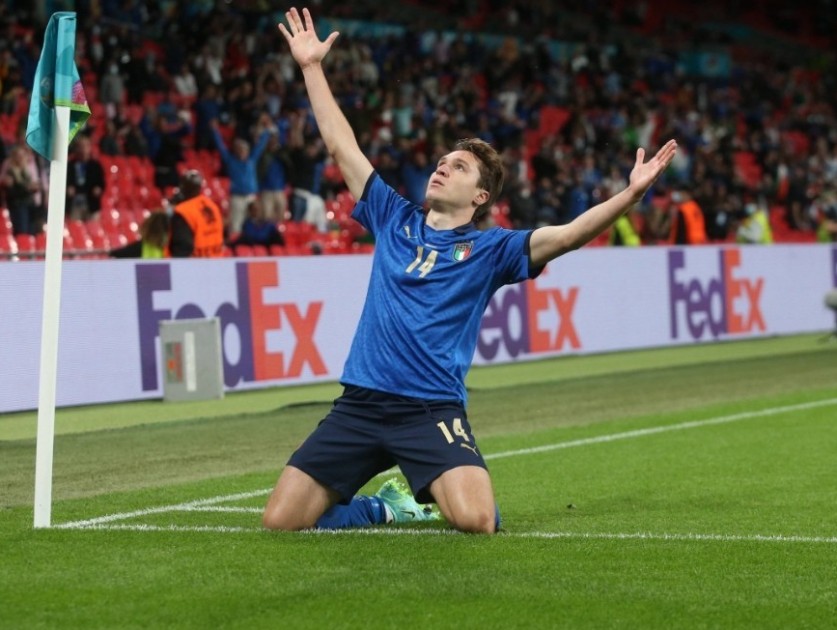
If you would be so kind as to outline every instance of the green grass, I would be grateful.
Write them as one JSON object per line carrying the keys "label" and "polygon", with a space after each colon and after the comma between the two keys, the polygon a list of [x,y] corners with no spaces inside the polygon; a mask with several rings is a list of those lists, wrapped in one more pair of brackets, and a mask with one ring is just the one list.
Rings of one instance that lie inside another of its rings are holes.
{"label": "green grass", "polygon": [[473,371],[469,417],[490,465],[507,532],[492,538],[450,534],[444,525],[335,534],[274,534],[259,530],[259,511],[286,458],[327,409],[334,385],[235,394],[213,405],[146,402],[58,411],[66,426],[56,441],[54,522],[58,524],[215,498],[207,508],[239,511],[187,511],[166,509],[102,523],[103,529],[32,529],[33,438],[21,428],[33,422],[34,413],[0,417],[0,617],[3,628],[242,628],[402,627],[406,624],[437,628],[831,628],[837,606],[837,490],[834,461],[837,427],[837,348],[806,336],[546,361]]}

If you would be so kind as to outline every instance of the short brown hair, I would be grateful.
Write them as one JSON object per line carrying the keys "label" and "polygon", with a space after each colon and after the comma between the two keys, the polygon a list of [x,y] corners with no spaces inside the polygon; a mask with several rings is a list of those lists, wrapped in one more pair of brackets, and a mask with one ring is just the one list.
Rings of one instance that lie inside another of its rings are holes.
{"label": "short brown hair", "polygon": [[468,138],[457,141],[454,146],[454,150],[466,151],[471,153],[478,159],[479,177],[478,185],[489,193],[489,197],[487,201],[476,208],[473,217],[473,221],[477,222],[487,214],[500,195],[504,181],[504,170],[501,158],[495,149],[488,143],[478,138]]}

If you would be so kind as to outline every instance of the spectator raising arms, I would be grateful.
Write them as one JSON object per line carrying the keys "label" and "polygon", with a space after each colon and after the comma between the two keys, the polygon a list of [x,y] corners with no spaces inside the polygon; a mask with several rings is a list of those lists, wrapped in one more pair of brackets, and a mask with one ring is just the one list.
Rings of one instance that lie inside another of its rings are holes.
{"label": "spectator raising arms", "polygon": [[219,130],[217,121],[213,121],[212,128],[216,144],[230,179],[229,220],[229,234],[236,234],[240,232],[242,224],[247,214],[248,205],[256,196],[259,190],[258,179],[258,164],[269,138],[269,132],[265,130],[260,135],[256,145],[251,151],[249,142],[243,138],[237,137],[233,140],[231,153],[228,149]]}
{"label": "spectator raising arms", "polygon": [[307,136],[305,131],[307,124],[305,111],[295,112],[290,126],[289,135],[290,158],[293,164],[290,181],[293,191],[292,216],[295,221],[304,221],[315,226],[320,233],[327,231],[327,219],[325,203],[320,191],[326,154],[325,148],[321,139]]}
{"label": "spectator raising arms", "polygon": [[263,217],[268,220],[279,223],[285,219],[288,206],[286,189],[288,185],[288,175],[292,168],[292,161],[288,150],[283,144],[278,130],[275,125],[271,124],[269,116],[264,115],[261,123],[269,134],[268,142],[258,164],[259,195]]}

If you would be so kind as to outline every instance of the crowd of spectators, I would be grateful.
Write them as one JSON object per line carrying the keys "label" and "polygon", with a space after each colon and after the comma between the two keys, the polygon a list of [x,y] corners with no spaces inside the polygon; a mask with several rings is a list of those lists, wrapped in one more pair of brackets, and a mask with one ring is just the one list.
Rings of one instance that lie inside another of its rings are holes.
{"label": "crowd of spectators", "polygon": [[[718,3],[572,2],[469,0],[426,2],[337,2],[321,0],[310,3],[317,17],[367,21],[399,28],[344,32],[327,60],[329,81],[363,148],[383,178],[416,203],[423,203],[424,184],[435,163],[456,138],[476,136],[495,144],[505,160],[507,175],[501,202],[502,219],[517,228],[566,222],[625,186],[637,145],[652,149],[674,136],[681,148],[678,160],[632,216],[643,243],[671,242],[671,216],[681,191],[702,208],[708,241],[726,241],[756,208],[797,235],[812,235],[834,209],[837,186],[837,69],[833,39],[835,20],[829,1],[819,0],[802,9],[771,0],[724,3],[728,24],[717,22]],[[342,181],[332,169],[314,123],[300,75],[276,29],[284,2],[123,2],[78,3],[77,61],[95,113],[86,130],[101,156],[128,155],[151,159],[160,191],[175,186],[188,149],[221,153],[223,174],[230,178],[231,235],[239,231],[254,199],[269,219],[307,221],[323,232],[330,228],[323,200],[339,194]],[[20,109],[31,87],[43,25],[5,8],[0,33],[0,110],[10,116]],[[724,67],[689,67],[695,57]]]}

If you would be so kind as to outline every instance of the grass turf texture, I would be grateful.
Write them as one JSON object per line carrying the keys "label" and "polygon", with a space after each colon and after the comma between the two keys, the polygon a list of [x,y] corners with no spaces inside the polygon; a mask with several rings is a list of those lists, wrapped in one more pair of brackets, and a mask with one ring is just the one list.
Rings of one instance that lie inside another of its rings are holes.
{"label": "grass turf texture", "polygon": [[[447,534],[443,525],[337,534],[270,534],[259,530],[259,511],[285,458],[329,407],[323,402],[338,391],[333,385],[232,395],[214,405],[148,402],[58,411],[53,521],[62,523],[240,493],[247,497],[115,520],[105,525],[145,530],[32,530],[33,439],[25,434],[35,414],[0,416],[0,559],[0,616],[3,628],[262,627],[397,627],[408,623],[454,628],[521,627],[830,627],[837,607],[837,530],[834,449],[837,440],[837,347],[804,336],[548,361],[473,371],[469,417],[491,468],[507,532],[494,538]],[[605,442],[605,437],[661,427],[673,429]],[[677,428],[681,423],[725,417],[729,422]],[[527,450],[569,443],[577,445],[540,451]]]}

